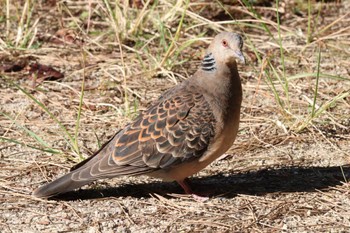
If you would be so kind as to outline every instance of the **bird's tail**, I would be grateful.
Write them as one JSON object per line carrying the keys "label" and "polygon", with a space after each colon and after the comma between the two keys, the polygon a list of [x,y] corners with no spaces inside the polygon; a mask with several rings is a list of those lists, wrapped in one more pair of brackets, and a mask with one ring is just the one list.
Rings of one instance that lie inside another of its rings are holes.
{"label": "bird's tail", "polygon": [[36,189],[33,193],[34,196],[40,198],[47,198],[66,192],[71,191],[91,182],[91,180],[80,180],[76,181],[72,179],[73,173],[74,172],[69,172],[71,173],[66,174],[59,178],[55,180]]}
{"label": "bird's tail", "polygon": [[[97,151],[91,156],[87,159],[72,167],[70,172],[55,180],[36,189],[33,193],[34,196],[40,198],[47,198],[63,193],[68,192],[81,187],[94,181],[100,178],[105,178],[102,176],[95,176],[91,174],[91,170],[94,164],[100,162],[104,157],[107,162],[108,160],[108,155],[110,155],[114,147],[114,141],[115,137],[120,131],[120,130],[109,140]],[[97,170],[100,167],[96,166]]]}

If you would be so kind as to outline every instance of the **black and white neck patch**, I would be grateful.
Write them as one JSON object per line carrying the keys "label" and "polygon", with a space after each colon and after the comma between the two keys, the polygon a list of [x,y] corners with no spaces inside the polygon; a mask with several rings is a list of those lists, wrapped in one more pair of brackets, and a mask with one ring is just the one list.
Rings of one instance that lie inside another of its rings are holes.
{"label": "black and white neck patch", "polygon": [[208,53],[207,56],[206,54],[202,61],[202,70],[207,71],[212,71],[216,70],[216,63],[215,58],[214,58],[212,53]]}

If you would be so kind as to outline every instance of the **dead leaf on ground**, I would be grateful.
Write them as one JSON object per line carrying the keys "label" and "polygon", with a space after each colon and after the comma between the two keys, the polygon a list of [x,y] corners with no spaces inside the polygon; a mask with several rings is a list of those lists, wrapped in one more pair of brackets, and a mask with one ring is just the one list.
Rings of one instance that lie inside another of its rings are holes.
{"label": "dead leaf on ground", "polygon": [[1,57],[0,60],[0,71],[5,72],[17,72],[23,70],[27,65],[29,61],[29,60],[27,57],[23,58],[17,58]]}
{"label": "dead leaf on ground", "polygon": [[61,79],[65,76],[63,74],[50,66],[44,65],[38,63],[34,63],[29,66],[29,73],[31,78],[33,82],[32,85],[33,87],[37,86],[37,84],[42,82],[45,80],[56,80]]}
{"label": "dead leaf on ground", "polygon": [[75,31],[71,29],[64,28],[59,30],[58,30],[53,37],[50,38],[50,42],[56,44],[68,44],[72,45],[73,44],[78,45],[82,45],[84,42],[84,40],[80,37],[77,35]]}

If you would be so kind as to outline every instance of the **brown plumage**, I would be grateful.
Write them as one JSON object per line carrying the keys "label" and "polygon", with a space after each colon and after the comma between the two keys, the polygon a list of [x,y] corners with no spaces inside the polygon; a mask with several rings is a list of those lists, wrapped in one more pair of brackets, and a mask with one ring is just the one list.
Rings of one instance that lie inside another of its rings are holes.
{"label": "brown plumage", "polygon": [[243,41],[240,35],[230,32],[223,32],[216,36],[209,47],[207,53],[202,62],[201,68],[189,79],[163,93],[160,98],[139,115],[135,120],[113,136],[114,137],[92,156],[73,167],[69,173],[47,184],[40,187],[34,191],[34,196],[45,198],[76,189],[95,180],[126,175],[147,175],[169,181],[177,181],[184,189],[187,194],[192,191],[185,182],[186,178],[201,170],[229,149],[235,139],[238,129],[242,96],[242,91],[240,79],[237,69],[236,58],[244,62],[242,51]]}

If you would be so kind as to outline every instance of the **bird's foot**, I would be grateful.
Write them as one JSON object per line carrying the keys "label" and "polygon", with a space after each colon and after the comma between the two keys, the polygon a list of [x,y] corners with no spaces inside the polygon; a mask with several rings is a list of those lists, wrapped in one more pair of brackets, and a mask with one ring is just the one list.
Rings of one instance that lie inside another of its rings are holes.
{"label": "bird's foot", "polygon": [[191,194],[193,199],[198,202],[204,202],[210,199],[209,198],[208,196],[202,196],[195,194]]}

